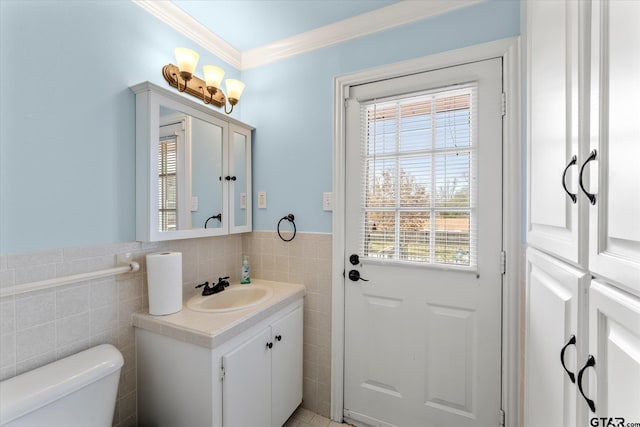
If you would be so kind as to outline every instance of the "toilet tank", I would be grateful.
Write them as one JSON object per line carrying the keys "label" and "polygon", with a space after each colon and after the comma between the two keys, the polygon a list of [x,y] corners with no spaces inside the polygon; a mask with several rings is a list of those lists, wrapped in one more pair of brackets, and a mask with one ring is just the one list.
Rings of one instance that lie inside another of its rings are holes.
{"label": "toilet tank", "polygon": [[117,394],[120,370],[124,362],[121,354],[113,345],[103,344],[6,380],[0,383],[0,427],[36,427],[40,426],[55,427],[111,427]]}

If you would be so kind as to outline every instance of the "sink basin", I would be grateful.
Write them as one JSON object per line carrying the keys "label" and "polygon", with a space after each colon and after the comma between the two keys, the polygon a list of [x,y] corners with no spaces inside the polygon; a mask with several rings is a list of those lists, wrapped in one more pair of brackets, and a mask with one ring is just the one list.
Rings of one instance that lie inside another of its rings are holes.
{"label": "sink basin", "polygon": [[223,291],[219,293],[207,296],[197,295],[191,298],[187,302],[187,307],[193,311],[220,313],[239,310],[251,307],[259,304],[265,301],[271,297],[274,292],[268,287],[263,285],[253,284],[248,285],[231,285]]}

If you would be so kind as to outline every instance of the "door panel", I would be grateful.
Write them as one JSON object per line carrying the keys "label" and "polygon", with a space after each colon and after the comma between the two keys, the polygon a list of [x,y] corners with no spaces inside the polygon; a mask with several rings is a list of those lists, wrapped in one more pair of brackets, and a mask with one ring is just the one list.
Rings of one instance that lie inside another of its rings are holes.
{"label": "door panel", "polygon": [[[574,268],[558,260],[533,249],[529,248],[527,252],[527,317],[525,369],[525,427],[562,426],[576,425],[576,409],[577,389],[562,366],[560,356],[562,349],[566,347],[563,358],[567,370],[576,377],[579,364],[585,359],[587,332],[579,329],[579,325],[584,323],[579,318],[581,300],[580,296],[587,285],[588,277],[583,271]],[[575,344],[567,344],[572,336],[576,337]]]}
{"label": "door panel", "polygon": [[223,356],[223,364],[225,371],[225,376],[222,383],[223,397],[222,407],[223,427],[251,427],[269,425],[271,418],[271,351],[266,344],[271,342],[271,329],[268,327],[240,346]]}
{"label": "door panel", "polygon": [[572,157],[578,154],[578,1],[527,1],[522,3],[527,9],[528,79],[528,134],[529,188],[527,240],[533,246],[555,254],[575,263],[579,262],[578,207],[584,202],[577,200],[575,204],[562,187],[563,173],[566,167],[565,181],[568,191],[574,194],[578,193],[578,159],[572,162]]}
{"label": "door panel", "polygon": [[[598,281],[592,281],[590,292],[589,326],[590,330],[589,353],[595,357],[595,367],[586,369],[585,374],[589,379],[588,397],[594,400],[596,413],[589,412],[589,417],[622,417],[628,422],[635,422],[640,419],[640,409],[638,391],[640,387],[640,300]],[[586,408],[583,400],[581,404]]]}
{"label": "door panel", "polygon": [[475,379],[477,375],[477,326],[475,310],[456,307],[427,304],[428,310],[427,322],[428,328],[424,346],[427,352],[424,384],[425,386],[426,405],[448,412],[465,416],[472,417],[474,412],[474,394],[472,390],[476,389]]}
{"label": "door panel", "polygon": [[[603,277],[632,292],[640,294],[640,199],[640,174],[636,173],[640,154],[640,129],[637,124],[637,101],[640,97],[640,26],[633,24],[640,20],[640,1],[594,1],[592,10],[591,125],[591,148],[597,150],[596,160],[586,166],[592,178],[586,190],[595,194],[595,204],[590,207],[589,269],[597,275]],[[588,174],[585,170],[585,180]]]}
{"label": "door panel", "polygon": [[272,355],[272,423],[272,427],[281,427],[295,410],[302,400],[303,368],[302,356],[303,348],[303,308],[299,307],[272,325],[272,340],[273,344]]}
{"label": "door panel", "polygon": [[[502,62],[499,58],[351,88],[347,105],[346,202],[346,273],[354,269],[366,281],[345,279],[345,418],[374,425],[389,426],[497,426],[501,397],[501,277],[499,264],[501,245],[501,159],[502,154],[501,111]],[[436,114],[431,129],[418,128],[415,119],[428,110],[441,112],[440,97],[429,105],[417,107],[413,97],[466,86],[473,85],[472,105],[478,116],[460,113],[455,96],[451,98],[452,124],[441,133],[441,118]],[[387,118],[405,112],[408,120],[379,127],[366,125],[368,133],[377,132],[380,140],[361,138],[361,117]],[[373,212],[363,199],[365,181],[382,191]],[[469,165],[470,176],[445,178],[437,172],[462,166]],[[378,143],[378,158],[360,157]],[[456,145],[465,125],[471,128],[469,138]],[[410,152],[407,158],[393,157],[404,145]],[[431,197],[435,199],[436,209],[422,214]],[[416,147],[420,142],[436,150],[433,155]],[[381,109],[365,110],[374,98]],[[350,254],[360,255],[354,266],[349,261]],[[380,97],[390,97],[390,109]],[[472,201],[470,205],[458,204],[461,199]],[[446,194],[458,195],[448,199]]]}

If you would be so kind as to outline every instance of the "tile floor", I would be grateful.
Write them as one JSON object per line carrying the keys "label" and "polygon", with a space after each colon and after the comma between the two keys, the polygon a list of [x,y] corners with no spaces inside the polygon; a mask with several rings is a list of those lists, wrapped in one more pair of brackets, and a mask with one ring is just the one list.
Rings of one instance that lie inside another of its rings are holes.
{"label": "tile floor", "polygon": [[282,427],[326,427],[351,426],[348,424],[342,424],[332,421],[305,408],[299,407]]}

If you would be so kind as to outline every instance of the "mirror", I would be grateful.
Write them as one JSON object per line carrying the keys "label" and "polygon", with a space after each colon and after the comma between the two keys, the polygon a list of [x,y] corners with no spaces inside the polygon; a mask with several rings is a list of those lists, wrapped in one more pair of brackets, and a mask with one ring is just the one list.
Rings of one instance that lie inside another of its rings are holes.
{"label": "mirror", "polygon": [[160,116],[158,158],[158,198],[159,232],[205,228],[222,228],[223,195],[222,188],[223,163],[223,127],[188,115],[161,105]]}
{"label": "mirror", "polygon": [[156,241],[220,235],[251,231],[251,127],[171,91],[159,87],[147,81],[131,88],[136,94],[136,239],[140,241]]}

